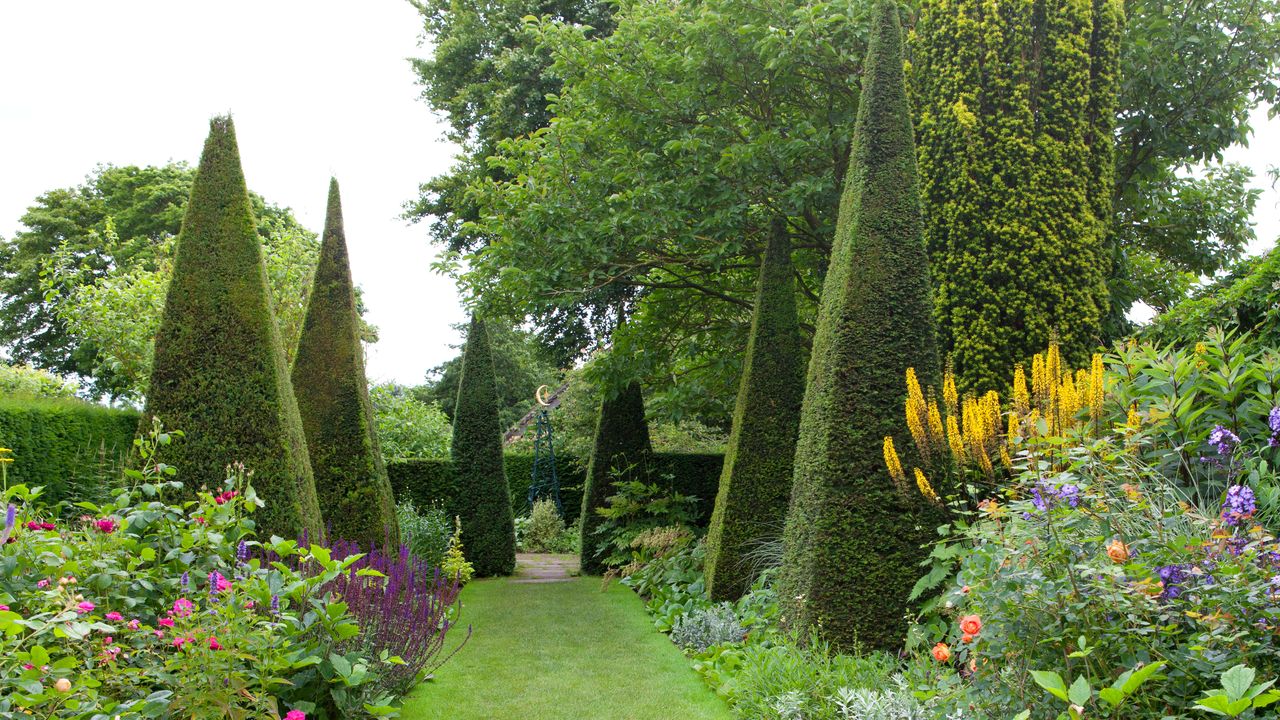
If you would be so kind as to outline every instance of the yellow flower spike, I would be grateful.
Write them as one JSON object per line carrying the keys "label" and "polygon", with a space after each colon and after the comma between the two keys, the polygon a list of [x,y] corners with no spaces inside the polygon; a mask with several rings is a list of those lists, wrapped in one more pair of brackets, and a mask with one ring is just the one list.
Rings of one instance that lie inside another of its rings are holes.
{"label": "yellow flower spike", "polygon": [[1013,384],[1013,393],[1014,407],[1021,412],[1025,412],[1029,409],[1030,401],[1027,385],[1027,381],[1023,365],[1019,363],[1015,366],[1015,370]]}
{"label": "yellow flower spike", "polygon": [[916,466],[914,473],[918,489],[925,498],[933,502],[938,502],[941,500],[934,490],[921,469]]}
{"label": "yellow flower spike", "polygon": [[957,412],[959,404],[959,399],[954,374],[949,370],[944,374],[943,397],[948,413],[953,415]]}
{"label": "yellow flower spike", "polygon": [[1045,365],[1044,358],[1040,353],[1033,356],[1032,371],[1032,391],[1034,395],[1035,402],[1038,404],[1042,403],[1047,397],[1047,384],[1045,380]]}
{"label": "yellow flower spike", "polygon": [[1105,388],[1105,371],[1101,354],[1096,353],[1092,356],[1089,389],[1089,402],[1092,419],[1096,422],[1100,420],[1104,402]]}
{"label": "yellow flower spike", "polygon": [[1008,421],[1005,439],[1007,443],[1011,443],[1020,437],[1020,425],[1017,410],[1012,410],[1008,415]]}
{"label": "yellow flower spike", "polygon": [[940,444],[945,442],[945,435],[941,416],[937,402],[931,399],[929,403],[928,412],[928,426],[932,441]]}
{"label": "yellow flower spike", "polygon": [[983,472],[989,477],[994,475],[994,466],[985,448],[981,445],[976,448],[974,453]]}
{"label": "yellow flower spike", "polygon": [[930,453],[929,438],[926,432],[928,409],[924,396],[913,368],[908,368],[906,372],[907,397],[905,401],[905,411],[908,427],[916,446],[926,457]]}
{"label": "yellow flower spike", "polygon": [[1208,349],[1206,343],[1202,342],[1198,342],[1195,346],[1195,355],[1204,355],[1208,353]]}
{"label": "yellow flower spike", "polygon": [[1001,462],[1002,466],[1008,471],[1013,471],[1013,464],[1012,459],[1008,451],[1007,445],[1002,444],[999,449]]}
{"label": "yellow flower spike", "polygon": [[957,464],[961,464],[965,461],[966,457],[963,440],[955,415],[947,415],[946,422],[947,438],[952,453]]}
{"label": "yellow flower spike", "polygon": [[884,438],[883,448],[884,460],[890,476],[896,481],[900,481],[904,479],[905,475],[894,445],[891,435]]}
{"label": "yellow flower spike", "polygon": [[1140,428],[1142,424],[1142,414],[1138,412],[1137,405],[1135,402],[1129,406],[1126,424],[1129,428],[1136,429]]}
{"label": "yellow flower spike", "polygon": [[1026,425],[1027,427],[1027,437],[1034,437],[1039,435],[1039,430],[1038,425],[1040,418],[1040,412],[1038,408],[1033,408],[1027,419]]}
{"label": "yellow flower spike", "polygon": [[983,408],[987,429],[986,435],[988,438],[996,436],[1002,428],[1001,415],[1001,406],[999,394],[995,391],[989,391],[983,398]]}

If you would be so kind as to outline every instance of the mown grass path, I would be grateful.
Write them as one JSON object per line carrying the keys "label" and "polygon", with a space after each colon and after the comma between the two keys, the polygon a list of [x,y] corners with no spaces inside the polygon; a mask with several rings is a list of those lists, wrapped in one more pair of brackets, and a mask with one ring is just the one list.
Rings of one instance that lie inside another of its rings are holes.
{"label": "mown grass path", "polygon": [[[655,629],[638,596],[616,582],[604,593],[599,578],[571,578],[561,582],[548,582],[545,566],[538,582],[521,581],[522,577],[475,581],[464,590],[462,622],[475,628],[471,640],[434,678],[421,686],[404,702],[404,720],[668,720],[729,720],[732,716],[725,704],[702,683],[678,648]],[[523,568],[532,564],[522,557]]]}

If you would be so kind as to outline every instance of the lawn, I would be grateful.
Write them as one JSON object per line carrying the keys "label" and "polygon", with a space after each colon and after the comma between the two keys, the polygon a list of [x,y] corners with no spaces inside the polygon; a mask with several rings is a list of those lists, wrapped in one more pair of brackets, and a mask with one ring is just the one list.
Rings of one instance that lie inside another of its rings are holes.
{"label": "lawn", "polygon": [[408,720],[486,720],[506,718],[536,720],[591,718],[595,720],[731,719],[727,706],[701,683],[678,648],[654,628],[638,596],[616,582],[604,593],[598,578],[576,578],[566,582],[524,584],[501,578],[474,582],[463,591],[463,622],[474,625],[474,634],[465,648],[437,673],[437,679],[424,683],[406,700],[402,717]]}

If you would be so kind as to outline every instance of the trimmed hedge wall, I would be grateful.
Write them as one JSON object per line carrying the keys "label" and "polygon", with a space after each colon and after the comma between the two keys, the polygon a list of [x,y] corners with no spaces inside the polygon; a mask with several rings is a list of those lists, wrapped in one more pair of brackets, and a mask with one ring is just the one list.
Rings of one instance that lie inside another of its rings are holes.
{"label": "trimmed hedge wall", "polygon": [[78,483],[97,480],[99,470],[108,470],[121,463],[130,451],[139,423],[139,413],[129,410],[119,410],[71,399],[51,399],[10,396],[0,398],[0,446],[13,450],[14,461],[8,468],[9,483],[45,486],[45,499],[51,502],[67,499],[69,491]]}
{"label": "trimmed hedge wall", "polygon": [[[714,507],[724,455],[718,454],[655,453],[653,457],[653,481],[663,486],[698,498],[699,523],[706,525]],[[409,499],[419,506],[441,501],[448,507],[458,488],[450,460],[401,459],[387,461],[387,470],[397,500]],[[529,510],[527,497],[532,478],[533,455],[525,453],[506,453],[503,458],[511,495],[514,516],[526,515]],[[575,523],[580,512],[585,472],[575,458],[557,455],[557,470],[561,485],[561,496],[568,524]]]}

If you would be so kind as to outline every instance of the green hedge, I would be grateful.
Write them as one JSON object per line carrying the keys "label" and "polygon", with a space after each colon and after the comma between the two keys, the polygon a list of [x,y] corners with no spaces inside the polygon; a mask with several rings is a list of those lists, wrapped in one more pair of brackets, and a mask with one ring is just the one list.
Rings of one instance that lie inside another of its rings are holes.
{"label": "green hedge", "polygon": [[[654,457],[654,482],[699,499],[700,523],[707,524],[713,509],[723,462],[723,454],[656,453]],[[417,506],[437,502],[449,504],[457,490],[451,460],[400,459],[387,461],[387,469],[397,500],[411,499]],[[516,516],[526,515],[529,509],[527,497],[532,478],[533,455],[525,453],[506,453],[503,459],[511,494],[513,511]],[[557,467],[562,502],[568,524],[575,522],[580,512],[585,472],[575,458],[557,455]]]}
{"label": "green hedge", "polygon": [[0,398],[0,446],[13,450],[14,461],[8,468],[9,484],[44,485],[47,500],[55,502],[65,499],[78,484],[97,480],[98,473],[112,470],[131,449],[139,421],[139,413],[128,410],[119,410],[71,399],[30,398],[10,396]]}

